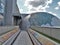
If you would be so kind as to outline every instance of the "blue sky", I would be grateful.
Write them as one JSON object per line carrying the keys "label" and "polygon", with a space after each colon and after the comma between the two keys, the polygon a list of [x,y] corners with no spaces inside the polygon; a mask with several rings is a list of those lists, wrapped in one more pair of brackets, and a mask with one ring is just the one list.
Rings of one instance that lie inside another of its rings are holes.
{"label": "blue sky", "polygon": [[[28,1],[28,0],[17,0],[17,3],[20,11],[20,13],[28,13],[28,12],[33,12],[36,11],[36,12],[38,11],[41,12],[42,11],[42,12],[48,12],[58,16],[58,17],[60,17],[60,0],[49,0],[49,2],[47,0],[44,1],[44,0],[30,0]],[[40,2],[42,2],[42,4]],[[38,6],[36,6],[37,4]],[[37,2],[39,2],[37,3]],[[47,4],[47,3],[49,3]],[[42,5],[42,7],[41,6]],[[32,3],[33,2],[33,3]],[[47,2],[47,3],[46,2]]]}

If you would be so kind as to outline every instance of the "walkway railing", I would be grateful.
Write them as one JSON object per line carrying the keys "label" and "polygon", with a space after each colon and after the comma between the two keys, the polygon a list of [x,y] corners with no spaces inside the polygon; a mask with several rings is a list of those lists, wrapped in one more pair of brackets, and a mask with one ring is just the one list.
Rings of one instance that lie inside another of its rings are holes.
{"label": "walkway railing", "polygon": [[[58,41],[58,38],[56,42],[55,41],[53,41],[55,38],[53,38],[53,40],[49,38],[47,36],[45,36],[45,33],[43,32],[45,30],[45,31],[48,36],[48,34],[47,33],[50,31],[48,30],[48,32],[46,31],[47,29],[51,29],[46,27],[41,27],[39,28],[39,27],[33,27],[32,29],[34,30],[34,31],[31,31],[32,32],[35,33],[34,35],[36,34],[37,35],[37,37],[36,37],[41,42],[43,40],[43,43],[46,43],[46,45],[47,45],[48,43],[45,42],[49,42],[50,44],[54,44],[57,45],[57,44],[60,45],[59,41]],[[35,30],[36,32],[40,33],[41,36],[38,36],[39,34],[37,34],[34,32]],[[57,43],[57,41],[59,42]],[[55,29],[55,28],[52,28]],[[58,29],[56,28],[56,29]],[[42,29],[44,29],[42,30]],[[41,39],[43,39],[41,40]],[[42,32],[42,33],[41,33]],[[43,33],[43,34],[42,34]],[[42,35],[41,34],[42,34]],[[44,34],[44,35],[43,34]],[[59,35],[58,36],[59,36]],[[43,37],[43,38],[42,37]],[[40,40],[39,39],[40,39]],[[46,40],[46,41],[45,41]]]}
{"label": "walkway railing", "polygon": [[44,27],[36,26],[32,26],[32,28],[38,30],[36,31],[41,32],[47,35],[57,39],[60,40],[60,27],[58,26],[48,27]]}

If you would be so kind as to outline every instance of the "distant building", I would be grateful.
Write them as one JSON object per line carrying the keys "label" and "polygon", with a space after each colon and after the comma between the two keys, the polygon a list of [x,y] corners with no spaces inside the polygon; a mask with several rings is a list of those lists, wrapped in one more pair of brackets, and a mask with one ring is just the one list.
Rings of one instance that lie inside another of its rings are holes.
{"label": "distant building", "polygon": [[0,0],[0,23],[1,27],[3,24],[3,19],[2,19],[4,12],[5,4],[5,0]]}
{"label": "distant building", "polygon": [[41,27],[45,26],[43,27],[54,26],[60,26],[60,19],[56,16],[47,12],[34,12],[36,13],[32,13],[31,16],[30,21],[31,25],[38,26],[43,26]]}
{"label": "distant building", "polygon": [[18,21],[20,18],[20,14],[17,4],[17,0],[0,0],[0,13],[2,13],[4,18],[3,23],[3,25],[18,25]]}

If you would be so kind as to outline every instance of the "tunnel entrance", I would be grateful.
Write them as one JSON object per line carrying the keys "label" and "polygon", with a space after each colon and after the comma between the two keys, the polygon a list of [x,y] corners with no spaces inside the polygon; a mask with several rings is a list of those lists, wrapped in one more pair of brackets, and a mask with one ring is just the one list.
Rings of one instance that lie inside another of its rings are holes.
{"label": "tunnel entrance", "polygon": [[14,24],[15,26],[19,25],[19,21],[21,18],[21,16],[14,16]]}

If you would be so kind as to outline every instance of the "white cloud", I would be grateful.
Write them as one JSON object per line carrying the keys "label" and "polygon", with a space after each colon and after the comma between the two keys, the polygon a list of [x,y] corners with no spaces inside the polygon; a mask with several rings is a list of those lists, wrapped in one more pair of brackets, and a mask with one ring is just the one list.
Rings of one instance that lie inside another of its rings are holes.
{"label": "white cloud", "polygon": [[58,2],[59,7],[60,6],[60,2]]}
{"label": "white cloud", "polygon": [[46,8],[49,8],[49,5],[48,4],[52,3],[52,0],[26,0],[24,6],[27,6],[29,10],[29,12],[33,11],[31,12],[40,11],[46,11]]}
{"label": "white cloud", "polygon": [[58,10],[60,9],[60,2],[57,2],[58,5],[56,5],[58,6],[53,9]]}
{"label": "white cloud", "polygon": [[20,12],[23,13],[23,9],[20,9]]}
{"label": "white cloud", "polygon": [[52,0],[48,0],[48,3],[52,3],[53,1]]}
{"label": "white cloud", "polygon": [[60,7],[55,7],[56,10],[60,9],[58,8]]}

